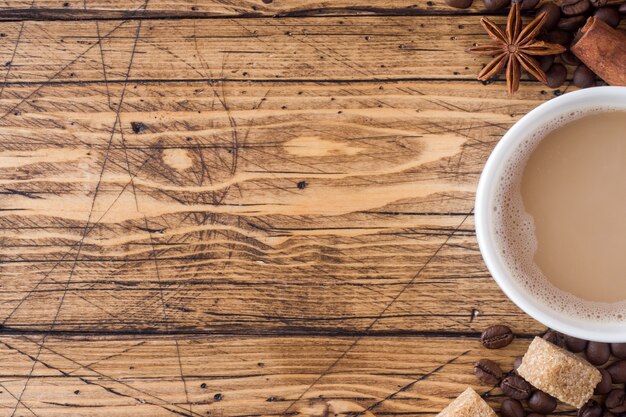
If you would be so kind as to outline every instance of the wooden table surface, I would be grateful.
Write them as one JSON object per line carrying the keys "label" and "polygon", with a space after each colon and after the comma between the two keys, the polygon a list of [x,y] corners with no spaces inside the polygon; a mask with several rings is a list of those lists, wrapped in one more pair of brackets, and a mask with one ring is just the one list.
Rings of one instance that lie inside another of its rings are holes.
{"label": "wooden table surface", "polygon": [[[468,385],[485,392],[471,374],[472,363],[487,355],[508,368],[536,333],[546,330],[507,300],[485,269],[474,237],[473,194],[484,162],[503,133],[531,108],[571,88],[551,89],[527,80],[512,99],[501,80],[485,86],[473,79],[485,60],[462,52],[468,45],[488,39],[479,25],[482,2],[463,12],[446,7],[441,0],[308,0],[127,0],[27,0],[0,3],[0,267],[0,415],[5,416],[388,416],[433,416]],[[520,335],[509,348],[487,353],[476,340],[483,328],[503,321]],[[490,402],[497,404],[500,392],[494,389]]]}

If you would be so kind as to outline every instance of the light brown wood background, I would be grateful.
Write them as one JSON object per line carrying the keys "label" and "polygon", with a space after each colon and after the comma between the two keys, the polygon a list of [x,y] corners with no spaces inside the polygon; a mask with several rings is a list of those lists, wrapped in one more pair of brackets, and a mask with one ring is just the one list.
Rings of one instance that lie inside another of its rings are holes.
{"label": "light brown wood background", "polygon": [[[479,25],[480,3],[467,11],[449,9],[439,1],[385,1],[215,0],[79,1],[2,1],[0,18],[0,416],[339,416],[432,416],[469,384],[484,392],[471,375],[471,363],[488,354],[508,368],[532,335],[545,329],[506,300],[485,269],[476,244],[472,212],[475,187],[486,157],[504,132],[527,111],[569,87],[555,91],[528,81],[514,98],[507,97],[502,80],[486,86],[473,79],[485,60],[464,54],[465,46],[487,39]],[[510,324],[521,337],[509,349],[486,353],[476,339],[485,326],[500,322]],[[145,129],[135,133],[132,123],[142,123]]]}

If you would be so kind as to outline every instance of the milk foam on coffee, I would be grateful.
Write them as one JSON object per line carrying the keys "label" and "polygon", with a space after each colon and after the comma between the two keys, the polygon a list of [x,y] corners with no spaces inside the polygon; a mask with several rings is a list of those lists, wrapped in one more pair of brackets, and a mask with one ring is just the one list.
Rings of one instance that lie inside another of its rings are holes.
{"label": "milk foam on coffee", "polygon": [[509,272],[523,288],[544,304],[575,318],[626,321],[626,110],[605,107],[573,112],[560,117],[527,136],[510,158],[500,180],[493,207],[496,238],[501,257]]}

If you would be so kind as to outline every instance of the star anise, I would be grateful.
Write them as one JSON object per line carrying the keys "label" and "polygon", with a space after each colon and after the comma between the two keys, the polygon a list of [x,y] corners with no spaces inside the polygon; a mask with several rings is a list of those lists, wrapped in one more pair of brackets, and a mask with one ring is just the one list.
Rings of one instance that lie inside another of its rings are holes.
{"label": "star anise", "polygon": [[509,13],[505,32],[490,20],[486,18],[481,18],[481,24],[491,38],[495,41],[489,44],[470,47],[466,51],[473,54],[494,56],[493,60],[478,73],[478,79],[484,81],[499,73],[506,65],[506,72],[507,88],[510,95],[518,90],[522,67],[542,83],[547,83],[546,75],[537,61],[532,56],[552,55],[561,53],[566,50],[563,46],[539,41],[535,39],[544,25],[546,18],[546,12],[540,14],[523,29],[519,2],[514,2]]}

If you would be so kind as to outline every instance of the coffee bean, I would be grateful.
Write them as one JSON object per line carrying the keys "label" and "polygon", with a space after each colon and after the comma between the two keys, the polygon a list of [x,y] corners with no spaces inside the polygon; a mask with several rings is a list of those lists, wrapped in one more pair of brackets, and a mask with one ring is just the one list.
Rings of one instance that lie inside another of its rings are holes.
{"label": "coffee bean", "polygon": [[568,16],[572,16],[582,14],[586,12],[590,8],[590,4],[589,0],[564,0],[561,4],[561,10],[564,15]]}
{"label": "coffee bean", "polygon": [[576,16],[566,17],[562,18],[558,21],[557,26],[559,29],[567,31],[572,32],[583,26],[587,18],[583,15],[578,15],[580,16]]}
{"label": "coffee bean", "polygon": [[541,391],[535,391],[530,397],[527,402],[530,409],[538,413],[544,414],[548,414],[552,412],[556,409],[557,403],[555,398]]}
{"label": "coffee bean", "polygon": [[537,15],[546,12],[546,17],[543,28],[548,31],[553,29],[556,25],[560,17],[561,13],[560,7],[553,2],[547,2],[540,7],[537,11]]}
{"label": "coffee bean", "polygon": [[530,10],[535,8],[539,2],[539,0],[512,0],[510,5],[512,5],[517,2],[521,3],[520,4],[520,9],[523,10]]}
{"label": "coffee bean", "polygon": [[508,326],[502,325],[495,325],[488,328],[482,333],[481,338],[481,342],[486,348],[491,349],[498,349],[507,346],[513,340],[514,336],[511,330]]}
{"label": "coffee bean", "polygon": [[546,73],[547,81],[547,85],[551,88],[557,88],[561,86],[565,82],[567,75],[567,70],[564,65],[559,63],[555,63]]}
{"label": "coffee bean", "polygon": [[454,8],[463,9],[469,8],[472,4],[474,0],[445,0],[445,3],[449,6]]}
{"label": "coffee bean", "polygon": [[604,414],[603,412],[602,417],[617,417],[614,414],[608,411],[604,411]]}
{"label": "coffee bean", "polygon": [[594,73],[586,66],[581,64],[576,69],[574,72],[572,81],[575,86],[579,88],[587,88],[595,85],[595,81],[596,77]]}
{"label": "coffee bean", "polygon": [[626,14],[626,3],[622,3],[619,7],[618,10],[621,14]]}
{"label": "coffee bean", "polygon": [[611,391],[612,387],[612,379],[611,374],[607,370],[602,368],[598,368],[601,374],[602,378],[594,390],[594,394],[599,395],[604,395]]}
{"label": "coffee bean", "polygon": [[611,7],[603,7],[596,10],[594,14],[595,17],[605,22],[612,27],[617,27],[620,21],[620,17],[619,13],[615,8]]}
{"label": "coffee bean", "polygon": [[578,412],[578,417],[601,417],[603,412],[601,406],[594,400],[589,400]]}
{"label": "coffee bean", "polygon": [[609,358],[610,354],[610,349],[608,343],[596,342],[590,341],[586,348],[585,355],[588,361],[593,364],[597,366],[606,363]]}
{"label": "coffee bean", "polygon": [[511,398],[519,400],[526,399],[531,395],[532,391],[532,386],[521,377],[516,375],[510,375],[501,380],[500,387],[505,395]]}
{"label": "coffee bean", "polygon": [[531,413],[526,416],[527,417],[546,417],[545,415],[537,413]]}
{"label": "coffee bean", "polygon": [[545,56],[542,56],[538,57],[538,61],[541,68],[545,73],[550,67],[551,67],[554,62],[555,57],[553,56],[555,55],[549,55]]}
{"label": "coffee bean", "polygon": [[618,414],[626,412],[626,394],[623,389],[615,389],[610,391],[605,400],[605,406],[609,411],[613,413]]}
{"label": "coffee bean", "polygon": [[524,417],[525,413],[524,409],[522,405],[519,400],[511,399],[507,398],[502,401],[500,408],[500,415],[503,417]]}
{"label": "coffee bean", "polygon": [[626,343],[612,343],[610,346],[611,353],[616,357],[622,359],[626,359]]}
{"label": "coffee bean", "polygon": [[[570,336],[565,336],[566,346],[568,350],[572,352],[577,353],[584,351],[587,345],[587,341],[585,340]],[[563,60],[563,54],[561,54],[561,59]],[[571,55],[578,60],[572,53]]]}
{"label": "coffee bean", "polygon": [[609,365],[606,369],[610,375],[612,383],[621,384],[626,382],[626,360],[619,360]]}
{"label": "coffee bean", "polygon": [[514,360],[513,369],[514,371],[518,371],[517,370],[522,363],[523,358],[522,357],[518,357]]}
{"label": "coffee bean", "polygon": [[555,345],[560,347],[564,347],[565,345],[565,338],[563,334],[559,332],[553,330],[549,330],[543,335],[543,339]]}
{"label": "coffee bean", "polygon": [[474,373],[479,380],[485,383],[490,385],[494,385],[498,383],[502,377],[503,373],[499,365],[493,361],[488,359],[480,359],[474,366]]}
{"label": "coffee bean", "polygon": [[484,0],[484,4],[486,9],[491,11],[495,10],[499,10],[504,8],[510,4],[510,0]]}
{"label": "coffee bean", "polygon": [[568,46],[572,39],[572,34],[568,32],[558,29],[553,30],[546,35],[546,40],[550,43],[556,43],[564,46]]}
{"label": "coffee bean", "polygon": [[591,5],[596,8],[599,8],[604,6],[607,4],[608,0],[590,0]]}
{"label": "coffee bean", "polygon": [[[580,64],[580,60],[572,53],[569,51],[563,52],[560,56],[561,61],[565,64],[568,65],[576,66]],[[584,345],[586,348],[586,341],[584,341]],[[583,349],[584,351],[584,346]]]}

